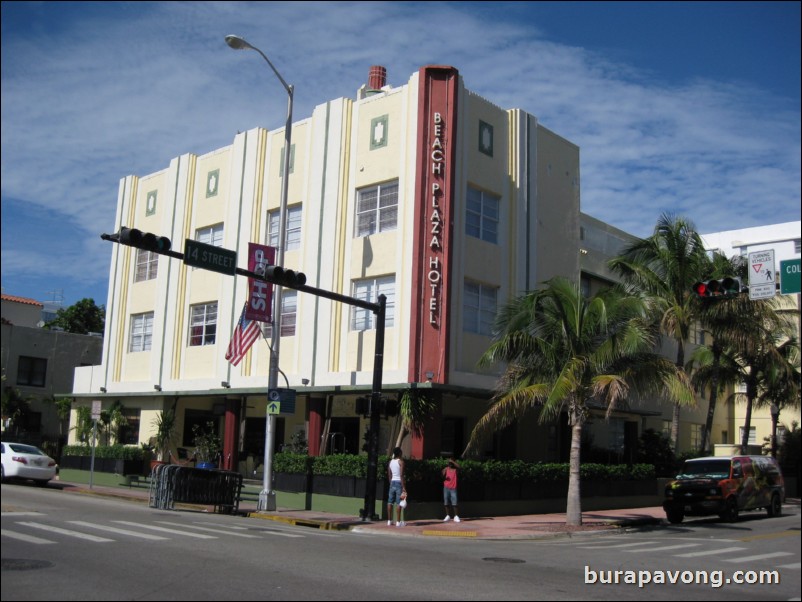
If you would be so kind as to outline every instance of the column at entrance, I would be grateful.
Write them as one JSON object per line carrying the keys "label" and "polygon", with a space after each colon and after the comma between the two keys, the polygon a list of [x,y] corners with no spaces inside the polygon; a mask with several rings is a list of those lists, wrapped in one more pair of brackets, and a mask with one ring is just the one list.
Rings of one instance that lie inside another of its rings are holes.
{"label": "column at entrance", "polygon": [[308,401],[309,414],[308,421],[309,425],[308,440],[308,456],[319,456],[321,449],[321,438],[323,433],[325,409],[325,399],[319,398],[310,398]]}
{"label": "column at entrance", "polygon": [[226,399],[225,404],[225,417],[223,443],[223,449],[221,461],[221,468],[224,470],[237,471],[239,459],[238,457],[239,439],[240,411],[240,399]]}

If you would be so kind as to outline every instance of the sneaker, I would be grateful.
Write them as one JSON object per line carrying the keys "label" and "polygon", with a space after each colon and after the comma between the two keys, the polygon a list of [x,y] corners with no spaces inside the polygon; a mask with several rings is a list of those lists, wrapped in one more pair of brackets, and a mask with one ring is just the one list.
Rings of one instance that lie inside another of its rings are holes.
{"label": "sneaker", "polygon": [[387,526],[392,526],[392,521],[390,520],[387,521]]}
{"label": "sneaker", "polygon": [[449,515],[445,515],[447,516],[443,519],[443,522],[447,522],[452,519],[451,518]]}
{"label": "sneaker", "polygon": [[406,522],[402,521],[397,523],[396,522],[396,527],[404,527],[406,526]]}
{"label": "sneaker", "polygon": [[461,522],[459,516],[456,516],[455,514],[454,521],[456,523],[457,523]]}

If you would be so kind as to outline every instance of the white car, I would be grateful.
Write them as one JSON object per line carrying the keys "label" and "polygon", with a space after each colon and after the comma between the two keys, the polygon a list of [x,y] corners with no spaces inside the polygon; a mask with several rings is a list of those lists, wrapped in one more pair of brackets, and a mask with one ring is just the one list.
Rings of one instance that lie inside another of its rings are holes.
{"label": "white car", "polygon": [[48,456],[38,448],[27,444],[0,442],[0,454],[2,458],[2,481],[12,478],[30,479],[40,486],[45,486],[56,475],[56,461]]}

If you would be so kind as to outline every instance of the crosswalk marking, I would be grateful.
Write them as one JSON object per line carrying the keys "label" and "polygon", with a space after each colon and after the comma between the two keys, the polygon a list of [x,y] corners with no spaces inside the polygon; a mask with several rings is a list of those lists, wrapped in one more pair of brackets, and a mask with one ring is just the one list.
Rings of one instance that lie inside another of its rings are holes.
{"label": "crosswalk marking", "polygon": [[55,544],[55,541],[48,540],[41,538],[5,529],[0,529],[0,535],[27,542],[27,543],[40,544]]}
{"label": "crosswalk marking", "polygon": [[782,552],[773,552],[775,553],[770,553],[751,556],[737,558],[731,559],[721,559],[726,562],[737,563],[745,563],[757,560],[761,560],[786,556],[792,556],[792,553]]}
{"label": "crosswalk marking", "polygon": [[674,557],[689,558],[709,555],[713,555],[739,551],[746,549],[741,547],[732,547],[728,548],[709,550],[705,551],[695,552],[684,554],[678,554]]}
{"label": "crosswalk marking", "polygon": [[110,532],[154,541],[165,540],[168,538],[155,535],[141,533],[125,529],[116,528],[114,527],[81,521],[69,521],[69,523]]}
{"label": "crosswalk marking", "polygon": [[184,531],[151,525],[137,523],[126,521],[112,521],[116,523],[164,532],[202,539],[218,539],[214,536]]}
{"label": "crosswalk marking", "polygon": [[256,535],[233,532],[226,530],[184,524],[166,521],[157,521],[161,524],[171,525],[215,533],[233,536],[235,537],[250,538],[258,539],[260,537]]}
{"label": "crosswalk marking", "polygon": [[17,524],[47,531],[81,539],[84,539],[98,543],[114,542],[114,540],[65,529],[49,525],[32,522],[18,522]]}
{"label": "crosswalk marking", "polygon": [[651,552],[664,551],[694,547],[701,545],[702,544],[676,544],[678,545],[664,546],[653,548],[642,549],[636,550],[622,550],[623,552],[636,553]]}
{"label": "crosswalk marking", "polygon": [[597,545],[577,546],[582,549],[595,549],[618,548],[633,547],[637,546],[650,545],[658,542],[652,541],[643,541],[641,542],[628,543],[620,544],[601,544]]}
{"label": "crosswalk marking", "polygon": [[776,568],[783,569],[798,569],[802,568],[802,563],[798,562],[796,563],[788,564],[784,565],[780,565]]}

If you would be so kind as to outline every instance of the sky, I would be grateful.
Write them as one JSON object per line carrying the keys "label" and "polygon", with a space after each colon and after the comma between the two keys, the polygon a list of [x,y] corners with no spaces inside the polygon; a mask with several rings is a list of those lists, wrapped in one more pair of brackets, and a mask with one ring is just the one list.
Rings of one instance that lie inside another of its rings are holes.
{"label": "sky", "polygon": [[424,64],[452,65],[458,69],[467,88],[503,108],[519,108],[537,117],[541,124],[580,147],[581,211],[639,237],[649,236],[661,214],[670,213],[690,219],[701,234],[800,220],[800,2],[707,2],[2,2],[2,151],[0,188],[2,207],[2,292],[8,294],[70,305],[86,297],[106,305],[112,243],[101,241],[100,233],[113,233],[119,181],[129,175],[144,176],[165,168],[173,158],[186,153],[205,154],[231,144],[236,133],[257,127],[280,128],[286,116],[286,91],[257,54],[229,49],[223,37],[236,33],[263,51],[294,90],[294,120],[308,118],[315,106],[340,97],[354,98],[373,64],[387,67],[388,84],[401,87]]}

